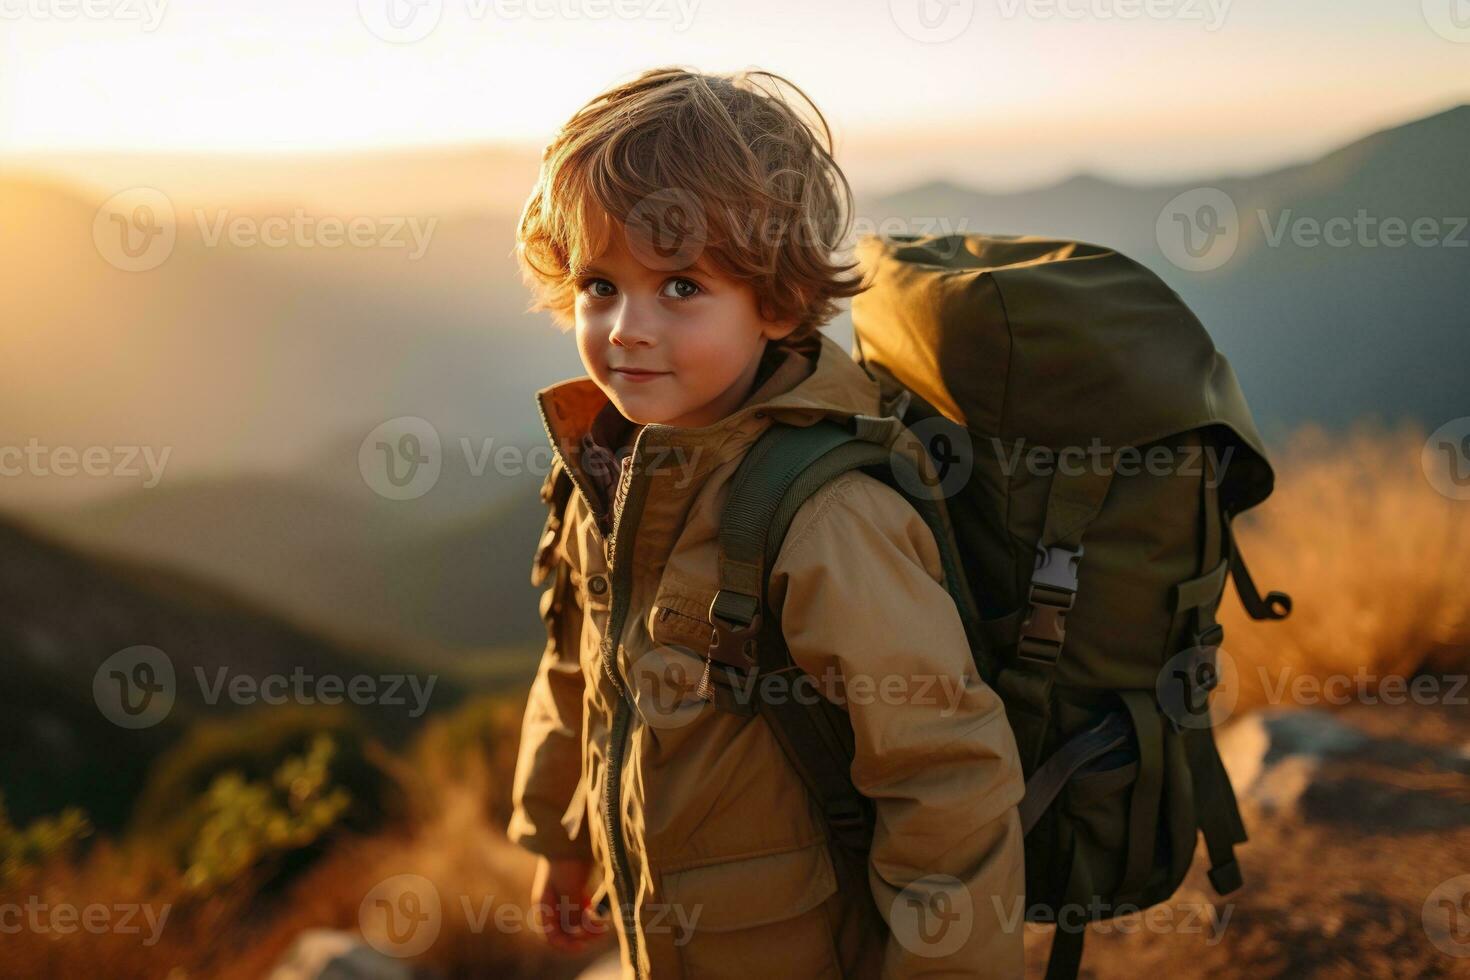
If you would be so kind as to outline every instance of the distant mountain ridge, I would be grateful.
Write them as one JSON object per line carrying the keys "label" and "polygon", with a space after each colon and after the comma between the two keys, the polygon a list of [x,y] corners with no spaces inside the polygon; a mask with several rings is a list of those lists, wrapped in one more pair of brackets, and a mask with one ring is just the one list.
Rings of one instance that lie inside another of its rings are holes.
{"label": "distant mountain ridge", "polygon": [[[540,628],[526,571],[543,514],[533,478],[478,478],[449,466],[432,492],[415,501],[386,501],[373,495],[356,468],[357,445],[378,423],[404,414],[426,418],[440,430],[450,460],[460,437],[528,447],[545,441],[531,398],[538,387],[583,372],[571,337],[525,311],[528,299],[512,258],[513,214],[446,215],[422,261],[384,252],[210,248],[186,230],[170,260],[154,272],[129,274],[106,265],[92,241],[93,205],[63,184],[0,179],[0,265],[28,288],[0,291],[0,339],[0,362],[25,366],[0,385],[0,411],[18,435],[56,444],[139,444],[174,448],[164,484],[149,491],[119,479],[88,484],[90,503],[66,499],[74,484],[52,478],[0,480],[0,505],[27,513],[79,543],[176,567],[313,622],[468,651],[508,645],[534,651]],[[1319,158],[1255,175],[1132,186],[1086,174],[1020,193],[994,194],[939,181],[858,203],[859,226],[1071,237],[1114,246],[1154,269],[1191,304],[1233,363],[1268,439],[1309,420],[1342,427],[1366,415],[1415,418],[1431,427],[1470,411],[1463,374],[1470,361],[1470,247],[1297,246],[1289,233],[1273,244],[1275,231],[1301,219],[1432,218],[1445,230],[1470,212],[1470,106],[1461,106],[1354,141]],[[1219,268],[1193,273],[1170,260],[1159,237],[1160,216],[1173,199],[1200,188],[1223,190],[1237,210],[1238,248]],[[828,330],[849,345],[852,325],[844,313]]]}
{"label": "distant mountain ridge", "polygon": [[[215,586],[165,568],[101,557],[68,547],[28,527],[0,519],[0,661],[6,680],[0,687],[0,785],[11,813],[21,822],[68,804],[83,804],[96,823],[106,827],[122,820],[153,758],[184,735],[191,722],[266,705],[262,698],[234,700],[218,682],[243,677],[258,683],[271,675],[351,678],[415,673],[426,687],[429,673],[437,673],[430,695],[435,710],[463,697],[464,687],[450,665],[434,667],[383,647],[372,647],[316,633]],[[175,674],[173,707],[153,723],[133,729],[114,724],[93,683],[100,669],[115,653],[142,646],[157,648],[167,657]],[[370,706],[379,733],[386,737],[412,723],[403,708]]]}
{"label": "distant mountain ridge", "polygon": [[[1463,366],[1470,363],[1470,185],[1464,163],[1470,159],[1470,105],[1464,105],[1370,135],[1319,158],[1254,176],[1153,185],[1124,185],[1086,174],[1019,194],[992,194],[941,181],[859,204],[871,220],[906,219],[921,225],[939,215],[958,231],[1074,238],[1114,247],[1151,267],[1190,303],[1237,368],[1258,420],[1272,434],[1307,421],[1340,426],[1364,415],[1416,418],[1432,427],[1465,412]],[[1201,188],[1222,190],[1237,208],[1239,241],[1233,256],[1218,269],[1193,273],[1172,262],[1160,242],[1158,217],[1173,199]],[[1314,224],[1357,222],[1360,211],[1379,226],[1385,219],[1433,221],[1441,244],[1429,247],[1387,245],[1372,231],[1339,248],[1318,234],[1319,244],[1302,246]]]}

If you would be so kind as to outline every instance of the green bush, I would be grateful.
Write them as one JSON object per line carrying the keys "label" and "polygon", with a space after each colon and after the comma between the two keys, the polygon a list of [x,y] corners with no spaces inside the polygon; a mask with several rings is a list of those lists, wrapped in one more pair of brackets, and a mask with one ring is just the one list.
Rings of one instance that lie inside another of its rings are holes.
{"label": "green bush", "polygon": [[352,800],[347,790],[329,785],[335,745],[330,735],[316,735],[305,755],[287,758],[269,780],[253,781],[234,771],[217,776],[203,799],[203,818],[189,852],[183,881],[190,892],[207,894],[247,877],[269,877],[283,855],[311,846],[338,822]]}
{"label": "green bush", "polygon": [[129,828],[130,842],[184,863],[206,817],[206,801],[219,776],[233,772],[244,783],[269,784],[287,759],[307,754],[318,735],[329,736],[335,749],[331,766],[333,783],[347,791],[352,801],[339,822],[347,829],[366,832],[376,828],[403,806],[396,786],[373,759],[372,741],[362,719],[341,706],[281,706],[245,712],[194,726],[180,743],[158,758],[138,799]]}
{"label": "green bush", "polygon": [[80,808],[69,807],[53,818],[40,818],[22,828],[13,825],[4,804],[3,794],[0,794],[0,886],[8,886],[19,880],[25,872],[51,856],[67,851],[78,841],[92,832],[89,820]]}

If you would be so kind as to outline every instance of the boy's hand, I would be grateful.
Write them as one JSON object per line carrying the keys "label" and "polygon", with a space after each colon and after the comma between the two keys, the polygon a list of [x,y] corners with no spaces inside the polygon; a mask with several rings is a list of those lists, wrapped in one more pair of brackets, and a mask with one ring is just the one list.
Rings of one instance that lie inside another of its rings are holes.
{"label": "boy's hand", "polygon": [[608,924],[590,906],[590,899],[586,885],[592,869],[592,861],[580,858],[563,858],[549,859],[543,856],[538,858],[532,886],[532,930],[552,946],[571,952],[579,952],[606,934]]}

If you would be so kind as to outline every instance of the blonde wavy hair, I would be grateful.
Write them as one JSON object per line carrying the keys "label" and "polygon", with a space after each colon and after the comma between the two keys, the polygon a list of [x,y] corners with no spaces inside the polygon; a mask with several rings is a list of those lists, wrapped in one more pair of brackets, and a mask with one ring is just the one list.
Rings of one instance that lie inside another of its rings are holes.
{"label": "blonde wavy hair", "polygon": [[[719,273],[749,283],[766,320],[797,323],[786,343],[805,341],[838,312],[837,300],[863,291],[855,263],[834,262],[852,223],[852,191],[833,156],[833,137],[824,117],[807,95],[784,77],[755,69],[718,76],[667,66],[652,69],[595,97],[573,115],[543,151],[539,177],[520,215],[515,250],[522,277],[535,296],[526,312],[548,310],[564,332],[575,326],[575,283],[619,231],[628,235],[630,248],[644,263],[675,271],[706,257]],[[811,120],[800,115],[784,90],[795,92],[812,112]]]}

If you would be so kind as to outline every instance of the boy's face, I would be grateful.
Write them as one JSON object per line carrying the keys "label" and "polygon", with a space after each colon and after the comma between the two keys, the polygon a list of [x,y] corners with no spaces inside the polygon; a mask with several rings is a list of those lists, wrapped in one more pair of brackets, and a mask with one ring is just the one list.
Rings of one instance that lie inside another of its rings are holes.
{"label": "boy's face", "polygon": [[796,325],[767,321],[760,316],[754,290],[746,283],[719,275],[706,260],[675,272],[650,267],[633,254],[620,231],[613,234],[611,245],[576,282],[575,322],[579,352],[588,374],[628,420],[639,424],[658,423],[690,428],[711,425],[733,412],[749,394],[766,342],[787,336]]}

